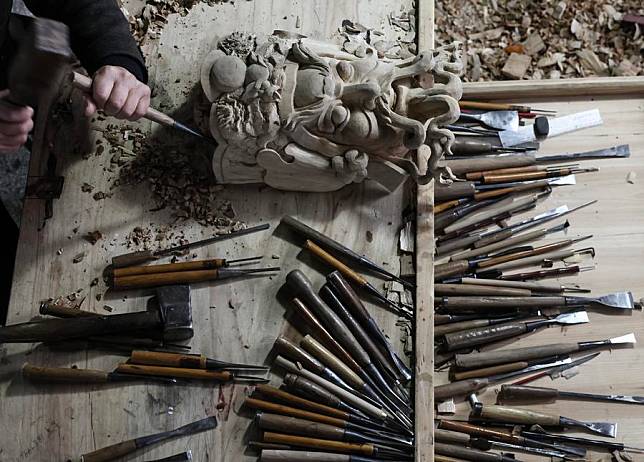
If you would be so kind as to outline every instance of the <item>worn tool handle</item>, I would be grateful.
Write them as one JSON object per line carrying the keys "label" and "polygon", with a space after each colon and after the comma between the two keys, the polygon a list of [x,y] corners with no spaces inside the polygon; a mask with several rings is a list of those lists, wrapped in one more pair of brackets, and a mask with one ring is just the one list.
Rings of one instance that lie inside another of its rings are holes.
{"label": "worn tool handle", "polygon": [[306,240],[304,247],[325,262],[340,272],[343,276],[361,286],[366,285],[367,283],[366,279],[354,271],[349,267],[323,249],[312,241],[310,240]]}
{"label": "worn tool handle", "polygon": [[470,442],[470,437],[466,434],[454,431],[442,429],[434,429],[435,440],[441,443],[445,443],[458,444],[464,446],[468,446]]}
{"label": "worn tool handle", "polygon": [[475,353],[463,354],[457,354],[455,357],[455,363],[457,367],[466,369],[483,367],[498,364],[528,360],[561,355],[572,353],[579,350],[579,345],[576,343],[560,343],[531,347],[519,348],[504,350],[498,350]]}
{"label": "worn tool handle", "polygon": [[211,270],[180,271],[152,274],[143,274],[113,278],[112,285],[113,289],[118,290],[147,288],[168,285],[187,284],[215,280],[219,278],[219,269],[213,269]]}
{"label": "worn tool handle", "polygon": [[119,443],[82,455],[81,460],[84,462],[105,462],[114,460],[125,456],[137,450],[136,439],[129,440]]}
{"label": "worn tool handle", "polygon": [[297,408],[292,407],[254,398],[245,398],[244,405],[250,408],[273,413],[280,414],[316,422],[332,425],[339,427],[346,425],[345,421],[340,419],[317,413]]}
{"label": "worn tool handle", "polygon": [[116,367],[116,372],[127,374],[135,374],[153,376],[171,377],[178,378],[206,380],[223,381],[223,382],[233,380],[233,374],[227,371],[214,371],[198,369],[190,369],[178,367],[168,367],[147,365],[129,364],[121,364]]}
{"label": "worn tool handle", "polygon": [[468,181],[479,181],[486,175],[499,175],[521,173],[528,173],[533,172],[540,171],[544,168],[535,164],[531,165],[512,167],[492,169],[488,169],[470,172],[465,176]]}
{"label": "worn tool handle", "polygon": [[513,197],[496,201],[478,212],[458,220],[454,223],[444,228],[445,234],[455,233],[494,218],[500,214],[506,212],[513,212],[537,201],[538,195],[523,196],[525,197],[513,198]]}
{"label": "worn tool handle", "polygon": [[480,411],[480,416],[486,419],[502,422],[522,424],[530,425],[535,424],[549,426],[556,426],[560,425],[560,417],[556,415],[552,415],[530,410],[496,405],[483,405]]}
{"label": "worn tool handle", "polygon": [[438,454],[434,454],[434,462],[464,462],[463,459],[459,459],[443,455]]}
{"label": "worn tool handle", "polygon": [[173,263],[149,266],[137,266],[122,268],[116,268],[112,271],[115,278],[120,278],[125,276],[129,276],[147,274],[167,273],[172,272],[199,270],[214,269],[222,267],[226,265],[226,259],[209,259],[207,260]]}
{"label": "worn tool handle", "polygon": [[517,273],[505,276],[503,276],[503,281],[512,281],[535,280],[547,278],[554,278],[571,275],[579,273],[580,266],[575,265],[573,266],[556,268],[552,269]]}
{"label": "worn tool handle", "polygon": [[459,396],[466,396],[476,391],[483,389],[488,385],[489,381],[483,378],[484,379],[474,379],[455,382],[437,386],[434,387],[434,396],[436,400],[444,400]]}
{"label": "worn tool handle", "polygon": [[456,155],[460,155],[465,156],[472,155],[485,154],[493,151],[493,146],[488,142],[469,139],[458,139],[453,142],[452,148],[452,152]]}
{"label": "worn tool handle", "polygon": [[491,296],[485,297],[467,297],[456,296],[452,297],[446,297],[443,302],[444,306],[449,309],[472,309],[481,310],[501,308],[509,309],[522,308],[541,308],[561,306],[566,306],[565,297],[550,296],[546,297],[495,297]]}
{"label": "worn tool handle", "polygon": [[136,350],[131,352],[130,363],[142,365],[151,365],[172,367],[196,369],[206,369],[207,358],[203,355],[190,355],[177,353],[173,353],[150,351]]}
{"label": "worn tool handle", "polygon": [[510,237],[498,242],[476,247],[471,250],[457,254],[453,259],[465,259],[481,255],[487,255],[499,250],[513,248],[519,244],[539,239],[547,234],[546,229],[542,229]]}
{"label": "worn tool handle", "polygon": [[438,337],[452,332],[457,332],[490,325],[490,321],[487,319],[474,319],[465,321],[449,323],[445,324],[435,325],[434,330],[434,335]]}
{"label": "worn tool handle", "polygon": [[112,257],[112,264],[113,268],[121,268],[138,265],[144,264],[158,259],[151,250],[144,250],[140,251],[137,251]]}
{"label": "worn tool handle", "polygon": [[284,382],[287,386],[290,389],[306,396],[317,402],[337,408],[343,403],[338,397],[321,386],[296,374],[288,373],[284,376]]}
{"label": "worn tool handle", "polygon": [[364,444],[348,443],[337,441],[306,437],[269,432],[264,432],[263,441],[273,443],[287,444],[293,446],[348,453],[355,454],[360,454],[368,456],[372,455],[374,451],[374,447],[369,444]]}
{"label": "worn tool handle", "polygon": [[283,336],[279,336],[276,340],[274,345],[276,350],[281,353],[297,362],[301,363],[305,368],[318,374],[322,374],[325,368],[325,366],[318,359],[290,341]]}
{"label": "worn tool handle", "polygon": [[499,155],[479,156],[474,158],[454,159],[448,159],[444,161],[445,165],[450,168],[455,175],[461,175],[472,172],[479,172],[484,171],[528,166],[535,165],[536,159],[534,154],[524,153],[506,154]]}
{"label": "worn tool handle", "polygon": [[572,244],[573,240],[567,240],[544,245],[533,249],[501,256],[480,262],[478,265],[479,268],[485,268],[520,259],[544,254],[558,250]]}
{"label": "worn tool handle", "polygon": [[519,281],[512,281],[496,279],[465,278],[464,278],[461,278],[461,283],[466,284],[494,286],[497,287],[504,287],[524,289],[534,292],[545,293],[560,293],[564,291],[561,285],[547,285],[535,282]]}
{"label": "worn tool handle", "polygon": [[544,171],[546,170],[524,173],[495,174],[483,175],[483,183],[487,184],[500,183],[525,181],[538,180],[551,177],[568,175],[572,170],[568,168],[564,168],[557,171]]}
{"label": "worn tool handle", "polygon": [[352,462],[353,460],[350,455],[324,452],[310,451],[282,450],[283,449],[264,449],[261,453],[261,462],[299,462],[303,461],[312,462]]}
{"label": "worn tool handle", "polygon": [[553,388],[512,385],[503,385],[498,395],[499,402],[523,402],[527,403],[536,402],[555,402],[559,396],[559,391]]}
{"label": "worn tool handle", "polygon": [[435,188],[435,198],[436,202],[443,202],[456,199],[471,197],[475,194],[476,190],[474,183],[470,182],[454,182],[453,184],[447,185],[436,184]]}
{"label": "worn tool handle", "polygon": [[436,204],[434,207],[434,214],[436,215],[440,213],[450,209],[460,204],[461,202],[460,200],[456,199],[454,200],[448,201]]}
{"label": "worn tool handle", "polygon": [[434,280],[440,280],[452,276],[460,275],[465,273],[469,270],[470,266],[468,260],[461,260],[435,265],[434,268]]}
{"label": "worn tool handle", "polygon": [[488,270],[506,270],[521,267],[529,266],[537,264],[541,264],[545,260],[561,260],[572,256],[577,252],[573,249],[565,249],[528,257],[499,264],[485,268]]}
{"label": "worn tool handle", "polygon": [[39,311],[41,315],[47,315],[62,318],[94,317],[99,316],[97,313],[91,312],[68,306],[65,306],[57,303],[53,300],[41,303]]}
{"label": "worn tool handle", "polygon": [[465,422],[453,421],[441,419],[439,422],[439,428],[459,432],[466,433],[470,435],[499,440],[500,441],[513,444],[523,444],[522,438],[502,431],[492,429],[473,425]]}
{"label": "worn tool handle", "polygon": [[504,364],[465,371],[454,372],[451,376],[452,380],[458,381],[467,379],[487,377],[499,374],[516,371],[526,368],[530,364],[526,361],[519,361],[517,362]]}
{"label": "worn tool handle", "polygon": [[466,331],[449,333],[445,335],[445,343],[449,351],[453,351],[485,344],[520,335],[528,331],[527,324],[520,322],[515,323],[509,323],[472,329]]}
{"label": "worn tool handle", "polygon": [[480,192],[474,193],[474,199],[478,201],[502,196],[508,194],[532,190],[545,188],[549,187],[549,183],[545,180],[540,180],[534,182],[510,187],[502,188],[498,188]]}
{"label": "worn tool handle", "polygon": [[505,457],[499,454],[491,452],[486,452],[454,444],[440,443],[435,443],[434,448],[435,452],[439,454],[460,459],[482,462],[506,462],[509,460],[516,460],[513,458]]}
{"label": "worn tool handle", "polygon": [[305,399],[269,385],[259,384],[254,389],[262,395],[285,402],[302,409],[330,416],[336,419],[332,425],[342,426],[342,424],[336,423],[340,420],[348,420],[349,414],[333,407],[306,399]]}
{"label": "worn tool handle", "polygon": [[504,241],[509,238],[513,235],[513,231],[509,229],[504,230],[500,231],[488,236],[484,236],[482,237],[474,243],[474,248],[480,248],[495,243]]}
{"label": "worn tool handle", "polygon": [[317,341],[310,335],[306,335],[301,341],[300,344],[304,350],[314,357],[318,359],[344,380],[348,384],[353,387],[360,390],[364,387],[365,382],[352,370],[330,351]]}
{"label": "worn tool handle", "polygon": [[257,414],[256,420],[259,426],[262,430],[279,431],[287,433],[331,440],[342,440],[344,433],[344,428],[303,419],[276,414],[264,413]]}
{"label": "worn tool handle", "polygon": [[22,370],[23,377],[31,381],[42,382],[58,382],[81,383],[104,383],[108,382],[108,373],[104,371],[98,370],[70,368],[63,368],[41,367],[25,364]]}
{"label": "worn tool handle", "polygon": [[341,359],[343,363],[347,365],[355,372],[359,371],[362,369],[349,354],[326,329],[302,301],[295,297],[292,301],[294,309],[297,314],[305,323],[316,339]]}
{"label": "worn tool handle", "polygon": [[512,288],[482,285],[449,284],[448,284],[434,283],[434,291],[435,295],[460,295],[485,296],[489,295],[494,296],[531,296],[531,291],[527,289]]}

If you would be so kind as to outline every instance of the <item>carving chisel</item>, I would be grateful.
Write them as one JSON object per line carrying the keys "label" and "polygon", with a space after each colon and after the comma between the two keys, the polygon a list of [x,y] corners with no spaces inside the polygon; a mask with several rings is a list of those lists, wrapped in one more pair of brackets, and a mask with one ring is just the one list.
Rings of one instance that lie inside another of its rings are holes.
{"label": "carving chisel", "polygon": [[187,451],[182,453],[171,456],[165,458],[152,460],[146,462],[189,462],[193,460],[191,451]]}
{"label": "carving chisel", "polygon": [[50,383],[101,383],[120,382],[143,381],[153,381],[170,384],[176,384],[177,380],[172,378],[164,377],[151,377],[143,375],[135,375],[123,374],[115,372],[107,372],[99,370],[72,368],[64,368],[42,367],[25,364],[22,370],[23,377],[33,382]]}
{"label": "carving chisel", "polygon": [[502,287],[522,289],[528,290],[534,293],[553,293],[576,292],[590,292],[590,289],[581,288],[577,286],[555,285],[549,285],[533,282],[506,280],[475,278],[462,278],[458,281],[463,285],[481,286],[496,287]]}
{"label": "carving chisel", "polygon": [[644,454],[644,448],[639,448],[626,445],[622,443],[617,443],[604,440],[595,440],[584,438],[555,434],[550,434],[543,431],[532,431],[522,430],[521,434],[536,440],[545,441],[569,443],[586,447],[595,447],[610,451],[623,451],[641,454]]}
{"label": "carving chisel", "polygon": [[126,374],[142,375],[160,377],[172,377],[193,380],[201,380],[221,382],[228,382],[233,381],[243,383],[268,383],[268,378],[234,374],[228,371],[214,371],[199,369],[192,369],[180,367],[169,367],[145,365],[141,365],[126,363],[117,365],[116,372]]}
{"label": "carving chisel", "polygon": [[408,287],[413,287],[416,285],[396,276],[371,260],[364,256],[358,254],[345,246],[290,216],[286,216],[280,221],[293,229],[303,236],[332,251],[375,273],[385,277],[390,280],[394,280]]}
{"label": "carving chisel", "polygon": [[239,370],[250,370],[267,371],[269,367],[265,366],[235,363],[226,362],[209,358],[202,354],[186,354],[135,350],[131,352],[130,362],[134,364],[152,365],[174,367],[180,367],[197,369],[234,371]]}
{"label": "carving chisel", "polygon": [[378,462],[381,460],[369,457],[359,456],[348,454],[343,454],[327,452],[311,451],[287,449],[262,449],[260,460],[262,462],[300,462],[304,460],[308,462]]}
{"label": "carving chisel", "polygon": [[234,265],[248,264],[262,259],[262,255],[240,259],[230,260],[219,258],[203,260],[165,264],[146,266],[135,266],[123,268],[115,268],[112,273],[113,277],[117,278],[127,276],[173,272],[212,269],[227,267]]}
{"label": "carving chisel", "polygon": [[491,112],[475,113],[466,112],[468,113],[461,112],[459,119],[461,121],[479,123],[489,128],[501,130],[517,130],[519,127],[519,116],[517,111],[489,111]]}
{"label": "carving chisel", "polygon": [[575,275],[581,272],[589,271],[595,269],[595,266],[588,266],[582,267],[577,265],[528,272],[509,274],[506,275],[500,272],[494,276],[503,281],[521,281],[536,280],[550,278],[559,278],[561,277]]}
{"label": "carving chisel", "polygon": [[503,103],[480,102],[478,101],[460,100],[459,105],[460,108],[482,110],[514,110],[519,112],[528,113],[556,114],[556,111],[552,110],[545,110],[533,108],[528,106]]}
{"label": "carving chisel", "polygon": [[524,403],[545,402],[554,402],[560,399],[567,399],[587,401],[600,401],[615,402],[644,405],[644,396],[594,394],[588,393],[564,391],[553,388],[516,385],[511,385],[503,385],[498,396],[499,402],[520,402]]}
{"label": "carving chisel", "polygon": [[435,210],[434,220],[435,232],[438,233],[442,233],[446,228],[464,217],[465,217],[480,210],[504,200],[505,199],[494,199],[478,201],[467,201],[458,205],[447,212],[439,213]]}
{"label": "carving chisel", "polygon": [[614,438],[616,435],[617,427],[617,423],[599,422],[586,422],[563,416],[547,414],[531,410],[505,406],[482,404],[478,403],[473,409],[472,414],[476,417],[498,422],[531,425],[538,425],[571,428],[581,428],[597,434]]}
{"label": "carving chisel", "polygon": [[443,443],[434,443],[434,450],[437,454],[457,458],[454,460],[462,460],[462,459],[481,462],[521,462],[521,459],[491,452],[487,452],[475,449],[464,447],[460,445],[456,445]]}
{"label": "carving chisel", "polygon": [[501,324],[516,320],[526,315],[513,315],[503,317],[465,320],[463,321],[437,325],[434,328],[434,333],[436,337],[438,337],[453,332],[458,332],[476,328],[478,328]]}
{"label": "carving chisel", "polygon": [[84,454],[74,462],[105,462],[117,459],[125,456],[143,448],[174,438],[194,434],[213,429],[217,427],[217,419],[213,416],[200,420],[175,429],[176,430],[162,432],[118,443],[89,453]]}
{"label": "carving chisel", "polygon": [[483,184],[500,184],[544,179],[551,178],[556,178],[563,177],[575,174],[596,172],[600,170],[596,167],[582,168],[574,167],[556,168],[552,167],[545,170],[530,172],[502,173],[491,173],[483,175],[482,180],[481,178]]}

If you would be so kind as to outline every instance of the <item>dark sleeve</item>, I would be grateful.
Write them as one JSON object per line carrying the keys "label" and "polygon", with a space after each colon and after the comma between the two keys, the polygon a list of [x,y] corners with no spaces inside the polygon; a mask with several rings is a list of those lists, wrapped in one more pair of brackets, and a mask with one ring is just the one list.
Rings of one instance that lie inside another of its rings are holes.
{"label": "dark sleeve", "polygon": [[72,49],[88,72],[92,74],[101,67],[105,65],[114,65],[123,67],[129,71],[141,81],[147,83],[147,72],[142,54],[131,34],[128,22],[114,0],[26,0],[25,2],[34,14],[63,22],[70,28]]}

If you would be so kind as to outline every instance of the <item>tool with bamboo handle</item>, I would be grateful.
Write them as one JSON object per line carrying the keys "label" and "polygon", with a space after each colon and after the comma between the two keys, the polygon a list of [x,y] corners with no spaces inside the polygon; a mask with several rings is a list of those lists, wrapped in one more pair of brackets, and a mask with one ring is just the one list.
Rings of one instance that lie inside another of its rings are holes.
{"label": "tool with bamboo handle", "polygon": [[458,221],[492,205],[501,203],[505,201],[503,198],[495,198],[493,199],[477,201],[471,200],[467,200],[448,211],[440,214],[435,210],[434,220],[435,232],[439,234],[443,233],[447,227]]}
{"label": "tool with bamboo handle", "polygon": [[[490,176],[531,173],[542,172],[549,172],[556,171],[559,169],[573,169],[579,166],[579,164],[571,164],[552,166],[542,166],[534,164],[536,165],[494,169],[470,172],[465,175],[465,178],[469,181],[479,181],[484,180],[485,177]],[[557,176],[564,176],[562,175],[554,175]],[[507,181],[513,181],[512,179]]]}
{"label": "tool with bamboo handle", "polygon": [[554,388],[525,386],[517,385],[503,385],[498,396],[499,402],[520,402],[524,403],[547,402],[554,402],[560,399],[567,399],[589,401],[616,402],[641,405],[644,405],[644,396],[605,394],[597,394],[563,391]]}
{"label": "tool with bamboo handle", "polygon": [[564,355],[601,348],[611,348],[621,346],[630,346],[636,343],[635,335],[630,333],[625,335],[609,339],[574,343],[560,343],[537,346],[500,350],[487,351],[465,354],[457,354],[455,357],[455,365],[460,368],[469,369],[489,366],[511,362],[536,359],[556,355]]}
{"label": "tool with bamboo handle", "polygon": [[152,460],[145,462],[189,462],[193,460],[192,456],[192,452],[190,450],[182,453],[171,456],[165,458]]}
{"label": "tool with bamboo handle", "polygon": [[590,168],[562,168],[556,169],[522,173],[492,174],[483,175],[482,180],[483,184],[494,184],[512,182],[518,182],[544,179],[549,178],[554,178],[576,174],[594,172],[600,171],[595,167]]}
{"label": "tool with bamboo handle", "polygon": [[269,228],[271,224],[264,224],[220,235],[189,243],[155,251],[151,250],[146,250],[133,252],[116,256],[112,258],[112,264],[113,268],[122,268],[147,263],[172,254],[222,241],[265,230]]}
{"label": "tool with bamboo handle", "polygon": [[238,264],[243,264],[260,260],[261,256],[252,257],[233,260],[219,258],[186,262],[173,263],[149,266],[136,266],[121,268],[115,268],[112,273],[115,278],[138,275],[147,274],[168,273],[172,272],[201,270],[216,269]]}
{"label": "tool with bamboo handle", "polygon": [[560,315],[552,319],[544,319],[527,322],[511,322],[498,325],[476,328],[458,332],[449,333],[444,336],[444,343],[449,351],[453,351],[496,342],[505,339],[514,337],[537,330],[539,328],[557,324],[562,325],[570,325],[588,323],[589,319],[585,310],[580,312],[566,313]]}
{"label": "tool with bamboo handle", "polygon": [[616,436],[617,424],[605,422],[585,422],[563,416],[548,414],[531,410],[497,405],[482,405],[478,404],[473,410],[474,416],[494,421],[530,425],[535,425],[585,429],[593,433],[614,438]]}
{"label": "tool with bamboo handle", "polygon": [[24,378],[32,382],[49,383],[102,383],[119,382],[142,381],[155,381],[168,384],[177,384],[175,379],[163,377],[152,377],[141,375],[131,375],[99,370],[72,368],[64,368],[42,367],[25,364],[22,369],[22,374]]}
{"label": "tool with bamboo handle", "polygon": [[[144,116],[144,118],[164,126],[176,129],[185,133],[187,133],[199,138],[208,140],[214,143],[214,140],[205,136],[194,129],[190,128],[174,119],[168,115],[162,112],[150,107]],[[89,77],[72,71],[72,85],[76,88],[87,94],[92,94],[92,79]]]}
{"label": "tool with bamboo handle", "polygon": [[82,455],[74,462],[105,462],[114,460],[135,452],[146,447],[171,439],[183,436],[190,435],[213,429],[217,427],[217,417],[211,416],[186,425],[171,431],[166,431],[122,442],[88,453]]}
{"label": "tool with bamboo handle", "polygon": [[304,245],[304,248],[310,251],[323,261],[337,270],[350,281],[372,296],[381,303],[387,306],[393,310],[398,314],[403,315],[410,315],[409,309],[405,307],[396,304],[389,300],[383,295],[370,283],[363,277],[344,264],[310,240],[307,240]]}
{"label": "tool with bamboo handle", "polygon": [[382,353],[388,356],[399,371],[405,381],[409,381],[412,376],[411,371],[408,366],[404,364],[385,335],[382,332],[376,321],[366,309],[357,295],[346,279],[337,270],[327,275],[326,279],[332,288],[337,297],[358,321],[369,333],[371,337],[380,349]]}
{"label": "tool with bamboo handle", "polygon": [[261,453],[260,462],[300,462],[304,460],[308,462],[378,462],[380,459],[349,454],[343,454],[326,452],[297,450],[289,449],[263,449]]}
{"label": "tool with bamboo handle", "polygon": [[331,425],[298,418],[262,412],[258,412],[255,419],[260,429],[272,431],[278,431],[290,434],[330,440],[341,441],[349,443],[370,443],[388,446],[404,450],[408,450],[413,447],[413,443],[410,439],[402,437],[393,439],[385,437],[380,437],[373,434],[368,434],[338,426]]}
{"label": "tool with bamboo handle", "polygon": [[541,430],[530,431],[522,430],[521,434],[536,440],[544,441],[570,443],[571,444],[587,447],[594,447],[603,449],[611,452],[616,451],[624,451],[630,453],[644,454],[644,448],[639,448],[625,445],[621,443],[612,442],[604,440],[596,440],[571,436],[547,433],[541,429]]}
{"label": "tool with bamboo handle", "polygon": [[533,108],[526,106],[503,103],[495,103],[474,101],[464,100],[460,100],[459,103],[460,108],[466,109],[489,110],[511,110],[521,112],[530,113],[532,112],[548,114],[556,114],[556,111],[552,110],[545,110]]}
{"label": "tool with bamboo handle", "polygon": [[514,457],[511,457],[500,454],[482,451],[457,445],[442,443],[434,443],[434,451],[438,454],[471,461],[484,462],[521,462],[521,460]]}
{"label": "tool with bamboo handle", "polygon": [[232,363],[208,358],[202,354],[187,354],[171,353],[148,351],[136,350],[131,352],[130,363],[135,364],[175,367],[212,370],[225,370],[229,371],[242,370],[251,370],[266,371],[270,368],[266,366]]}
{"label": "tool with bamboo handle", "polygon": [[523,308],[530,309],[554,307],[589,307],[624,310],[632,310],[634,307],[634,300],[631,292],[617,292],[598,297],[549,296],[535,297],[462,297],[458,296],[450,297],[443,297],[440,302],[442,306],[449,310],[456,309],[476,310],[497,309],[506,309]]}
{"label": "tool with bamboo handle", "polygon": [[482,437],[520,446],[529,447],[542,447],[579,457],[586,457],[586,449],[568,446],[544,443],[540,441],[511,433],[497,430],[490,428],[473,425],[469,423],[457,421],[451,421],[442,419],[438,421],[438,428],[466,434],[473,436]]}
{"label": "tool with bamboo handle", "polygon": [[553,293],[576,292],[590,292],[590,289],[581,288],[577,286],[555,285],[548,285],[534,282],[520,281],[504,280],[475,278],[461,278],[459,282],[464,285],[513,288],[529,290],[533,293]]}
{"label": "tool with bamboo handle", "polygon": [[550,361],[538,363],[520,370],[495,375],[481,378],[470,379],[458,381],[434,387],[434,396],[436,400],[445,400],[456,397],[463,397],[485,388],[492,384],[514,377],[523,375],[532,371],[546,369],[573,362],[569,357],[562,359],[554,359]]}
{"label": "tool with bamboo handle", "polygon": [[370,271],[385,277],[389,280],[394,280],[408,287],[413,288],[414,284],[396,276],[368,258],[357,253],[345,246],[290,216],[286,216],[280,221],[288,226],[304,237],[315,242],[319,245],[339,255],[352,261],[358,265]]}
{"label": "tool with bamboo handle", "polygon": [[226,382],[231,381],[247,383],[267,383],[269,380],[263,377],[259,377],[234,374],[228,371],[215,371],[199,369],[191,369],[179,367],[170,367],[130,364],[121,364],[116,367],[116,372],[124,374],[134,374],[147,376],[166,377],[201,380],[209,381]]}
{"label": "tool with bamboo handle", "polygon": [[368,456],[373,456],[379,458],[396,458],[399,460],[412,460],[412,457],[405,451],[380,445],[361,443],[348,443],[331,440],[298,436],[271,432],[264,432],[262,441],[270,443],[286,444],[292,446],[319,450],[354,454]]}
{"label": "tool with bamboo handle", "polygon": [[148,274],[141,274],[129,276],[118,277],[114,277],[112,281],[112,288],[116,290],[137,289],[156,287],[167,285],[180,284],[187,284],[241,277],[252,275],[258,275],[266,276],[270,275],[274,272],[280,271],[280,267],[269,267],[265,268],[242,269],[224,268],[206,270],[182,271]]}
{"label": "tool with bamboo handle", "polygon": [[576,275],[579,273],[594,270],[596,266],[585,266],[574,265],[569,266],[544,270],[507,274],[500,273],[497,277],[503,281],[526,281],[553,278],[558,278],[568,276]]}

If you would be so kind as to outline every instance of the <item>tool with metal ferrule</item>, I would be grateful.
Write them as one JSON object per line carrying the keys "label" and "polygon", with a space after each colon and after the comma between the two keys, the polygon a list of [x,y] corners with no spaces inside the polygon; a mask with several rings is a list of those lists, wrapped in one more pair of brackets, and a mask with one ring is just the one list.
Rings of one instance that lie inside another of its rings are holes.
{"label": "tool with metal ferrule", "polygon": [[570,357],[562,359],[554,359],[549,362],[538,363],[520,370],[490,376],[482,378],[478,378],[458,381],[434,387],[434,396],[436,400],[445,400],[450,398],[467,396],[492,384],[514,377],[526,374],[533,371],[551,368],[572,362]]}
{"label": "tool with metal ferrule", "polygon": [[217,427],[217,417],[211,416],[178,428],[174,430],[162,432],[122,442],[88,453],[82,455],[78,460],[81,462],[105,462],[117,459],[149,446],[174,438],[194,434],[213,429]]}
{"label": "tool with metal ferrule", "polygon": [[189,243],[155,251],[149,250],[138,251],[120,255],[112,258],[112,264],[113,268],[122,268],[146,263],[174,253],[234,238],[268,229],[271,225],[267,223],[261,225],[224,234]]}
{"label": "tool with metal ferrule", "polygon": [[165,377],[151,377],[143,375],[131,375],[99,370],[72,368],[62,368],[42,367],[25,364],[22,369],[22,373],[23,377],[30,381],[45,383],[103,383],[120,382],[143,381],[149,381],[170,384],[176,384],[178,380]]}
{"label": "tool with metal ferrule", "polygon": [[387,306],[393,310],[398,314],[403,315],[410,316],[411,314],[409,309],[403,306],[397,304],[388,299],[382,294],[370,283],[363,277],[341,262],[318,246],[312,240],[307,240],[303,247],[310,251],[319,258],[340,272],[345,277],[381,303]]}
{"label": "tool with metal ferrule", "polygon": [[586,453],[585,449],[572,446],[568,446],[546,443],[523,436],[513,434],[485,427],[477,426],[464,422],[446,420],[442,419],[438,421],[438,428],[467,434],[473,436],[477,436],[525,447],[542,447],[579,457],[585,457]]}
{"label": "tool with metal ferrule", "polygon": [[567,399],[589,401],[615,402],[644,405],[644,396],[620,395],[611,394],[609,395],[564,391],[553,388],[524,386],[518,385],[503,385],[498,396],[499,402],[520,402],[524,403],[545,402],[554,402],[560,399]]}
{"label": "tool with metal ferrule", "polygon": [[359,432],[342,427],[317,422],[313,422],[309,420],[262,412],[256,413],[256,421],[260,429],[264,430],[277,431],[285,433],[324,439],[340,441],[351,443],[370,443],[388,446],[404,450],[410,450],[413,446],[411,440],[402,438],[402,441]]}
{"label": "tool with metal ferrule", "polygon": [[482,418],[493,421],[530,425],[535,425],[574,428],[584,429],[597,434],[614,438],[616,436],[617,424],[605,422],[585,422],[563,416],[547,414],[530,410],[504,406],[483,404],[479,404],[473,408],[472,414],[476,417]]}
{"label": "tool with metal ferrule", "polygon": [[153,365],[175,367],[181,367],[197,369],[234,371],[239,370],[251,370],[266,371],[270,368],[266,366],[232,363],[208,358],[202,354],[182,354],[136,350],[131,352],[130,362],[134,364]]}
{"label": "tool with metal ferrule", "polygon": [[465,113],[461,112],[459,120],[480,123],[490,128],[502,130],[517,130],[519,126],[519,117],[517,111],[493,111],[476,114],[474,113]]}
{"label": "tool with metal ferrule", "polygon": [[264,432],[263,437],[263,442],[283,444],[298,447],[307,448],[338,452],[348,453],[379,458],[394,458],[398,460],[413,460],[409,452],[377,444],[361,443],[348,443],[332,440],[290,435],[272,432]]}
{"label": "tool with metal ferrule", "polygon": [[644,448],[640,448],[624,445],[626,444],[613,442],[602,440],[594,440],[586,438],[575,437],[571,436],[547,433],[541,430],[539,431],[530,431],[522,430],[521,434],[536,440],[568,443],[586,447],[595,447],[610,451],[623,451],[640,454],[644,454]]}
{"label": "tool with metal ferrule", "polygon": [[114,278],[145,274],[151,274],[184,271],[205,270],[226,267],[254,262],[261,259],[261,256],[252,257],[233,260],[221,259],[222,258],[185,262],[146,266],[134,266],[122,268],[115,268],[112,273]]}
{"label": "tool with metal ferrule", "polygon": [[240,383],[266,383],[270,381],[267,378],[235,374],[229,371],[218,371],[199,369],[192,369],[180,367],[168,367],[147,365],[129,364],[121,364],[116,367],[116,372],[124,374],[130,374],[150,376],[200,380],[222,382],[228,382],[232,381]]}
{"label": "tool with metal ferrule", "polygon": [[442,306],[449,310],[456,309],[476,310],[497,309],[509,309],[520,308],[531,309],[553,307],[588,307],[625,310],[632,310],[634,307],[634,300],[631,292],[618,292],[598,297],[550,296],[534,297],[443,297],[440,302]]}
{"label": "tool with metal ferrule", "polygon": [[171,456],[165,458],[152,460],[150,461],[145,461],[148,462],[189,462],[193,460],[191,451],[187,451],[182,453]]}
{"label": "tool with metal ferrule", "polygon": [[552,319],[541,319],[537,321],[521,322],[510,322],[492,326],[480,327],[459,332],[454,332],[445,335],[444,343],[448,351],[453,351],[465,348],[471,348],[478,345],[484,345],[520,335],[534,331],[540,328],[557,324],[561,325],[578,324],[583,324],[589,322],[588,316],[585,311],[578,311],[573,313],[564,313]]}
{"label": "tool with metal ferrule", "polygon": [[414,287],[414,284],[398,277],[393,274],[366,257],[358,254],[345,246],[290,216],[286,216],[282,218],[281,222],[293,229],[303,236],[310,240],[314,241],[319,245],[353,261],[355,263],[390,280],[394,280],[408,287]]}
{"label": "tool with metal ferrule", "polygon": [[300,462],[304,460],[308,462],[377,462],[381,459],[377,459],[349,454],[345,454],[326,452],[283,449],[263,449],[261,453],[260,462]]}
{"label": "tool with metal ferrule", "polygon": [[463,285],[485,286],[494,287],[503,287],[529,290],[533,293],[553,293],[576,292],[590,292],[590,289],[581,288],[575,285],[571,286],[561,285],[548,285],[534,282],[520,281],[504,280],[477,278],[461,278],[459,282]]}
{"label": "tool with metal ferrule", "polygon": [[467,460],[481,462],[521,462],[521,460],[517,458],[495,453],[482,451],[481,450],[464,447],[460,445],[456,445],[436,442],[434,445],[434,451],[438,454],[450,457],[456,458],[456,460]]}
{"label": "tool with metal ferrule", "polygon": [[455,357],[455,364],[460,368],[468,369],[488,366],[510,362],[528,360],[558,355],[562,355],[591,350],[604,347],[628,346],[636,343],[635,334],[631,333],[622,336],[604,340],[580,342],[578,343],[559,343],[511,349],[478,352],[466,354],[457,354]]}

